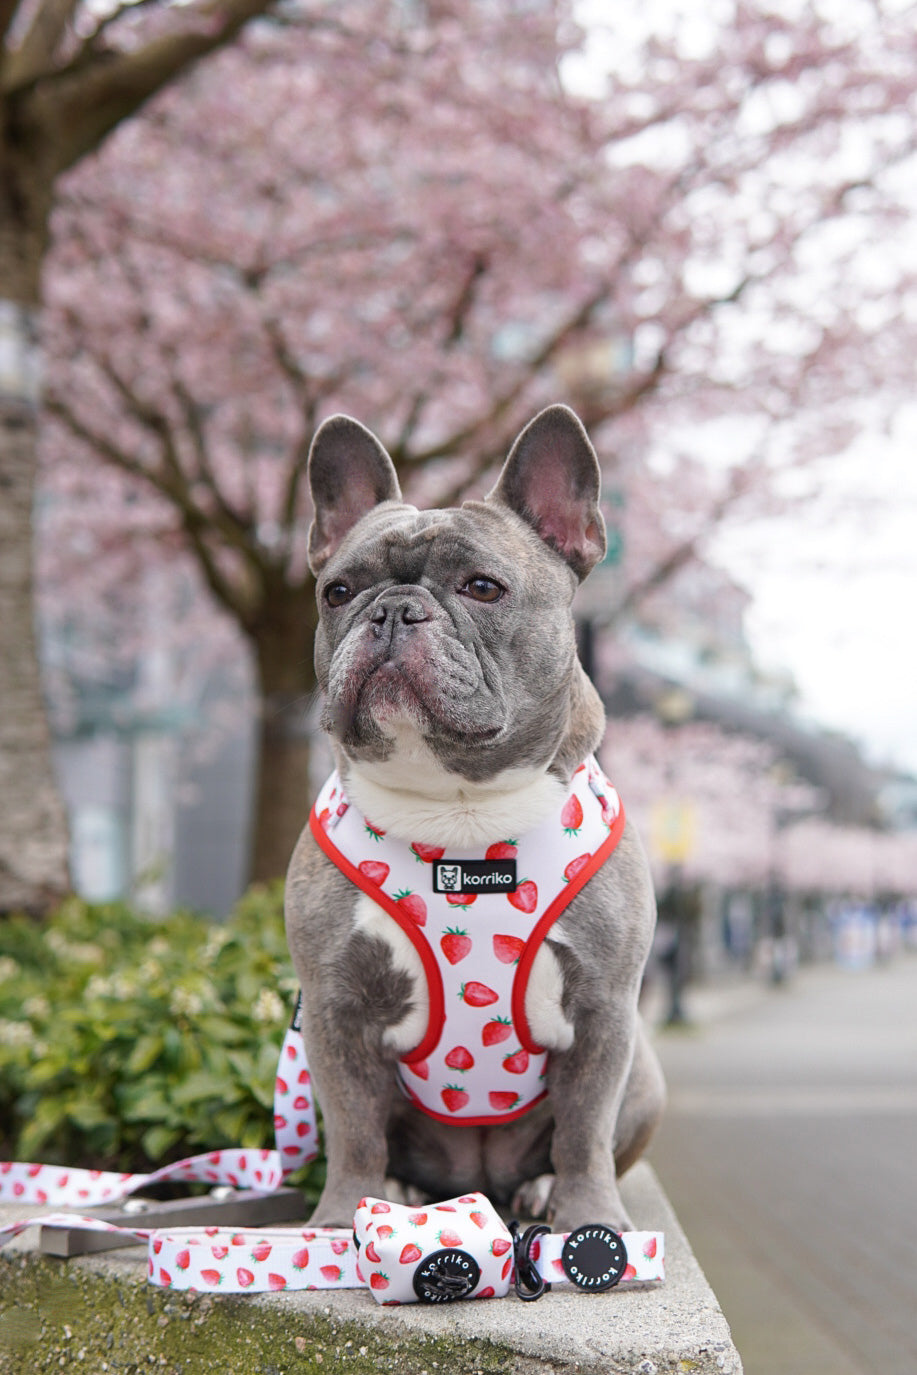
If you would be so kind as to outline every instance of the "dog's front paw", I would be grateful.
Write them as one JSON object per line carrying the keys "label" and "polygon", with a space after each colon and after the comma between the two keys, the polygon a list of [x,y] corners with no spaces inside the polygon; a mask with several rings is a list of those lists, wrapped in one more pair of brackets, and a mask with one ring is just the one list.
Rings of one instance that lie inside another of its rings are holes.
{"label": "dog's front paw", "polygon": [[512,1212],[519,1217],[533,1220],[547,1216],[548,1207],[555,1181],[554,1174],[546,1173],[524,1182],[516,1192],[512,1201]]}
{"label": "dog's front paw", "polygon": [[390,1202],[415,1207],[433,1202],[431,1195],[412,1184],[388,1176],[385,1181],[385,1199]]}
{"label": "dog's front paw", "polygon": [[634,1229],[632,1221],[622,1201],[616,1184],[603,1184],[583,1179],[567,1183],[555,1177],[546,1215],[554,1232],[566,1232],[589,1223],[601,1223],[620,1233]]}

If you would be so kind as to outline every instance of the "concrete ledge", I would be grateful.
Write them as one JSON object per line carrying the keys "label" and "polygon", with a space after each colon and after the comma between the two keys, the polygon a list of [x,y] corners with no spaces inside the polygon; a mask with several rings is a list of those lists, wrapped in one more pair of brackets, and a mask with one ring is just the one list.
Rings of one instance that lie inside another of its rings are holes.
{"label": "concrete ledge", "polygon": [[[37,1254],[35,1234],[28,1233],[0,1252],[0,1371],[5,1375],[30,1375],[70,1368],[94,1375],[164,1371],[168,1375],[364,1375],[392,1370],[407,1375],[469,1375],[493,1371],[516,1375],[633,1375],[741,1374],[742,1367],[723,1314],[650,1167],[642,1162],[626,1176],[621,1189],[637,1227],[666,1231],[666,1284],[591,1296],[559,1291],[527,1305],[516,1299],[432,1307],[381,1308],[366,1291],[314,1292],[220,1298],[163,1291],[147,1285],[145,1251],[138,1246],[63,1262]],[[0,1221],[34,1214],[35,1209],[0,1207]]]}

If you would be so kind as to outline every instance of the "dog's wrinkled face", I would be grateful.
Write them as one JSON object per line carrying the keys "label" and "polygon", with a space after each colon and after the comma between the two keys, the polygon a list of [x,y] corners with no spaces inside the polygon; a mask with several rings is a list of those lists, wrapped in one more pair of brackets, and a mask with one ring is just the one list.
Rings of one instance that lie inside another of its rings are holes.
{"label": "dog's wrinkled face", "polygon": [[[601,553],[605,537],[597,507],[598,467],[590,446],[573,414],[554,406],[521,435],[495,491],[487,499],[455,510],[422,512],[402,503],[391,462],[372,435],[342,416],[326,423],[316,438],[309,466],[317,517],[309,540],[321,617],[316,642],[316,667],[326,700],[324,724],[350,759],[369,763],[387,759],[406,731],[415,733],[446,770],[480,782],[511,768],[546,765],[569,727],[571,680],[578,671],[570,606],[578,580]],[[520,448],[529,476],[517,493]],[[540,420],[543,443],[522,443]],[[562,460],[567,450],[581,461],[573,472]],[[557,430],[567,442],[558,449]]]}
{"label": "dog's wrinkled face", "polygon": [[416,728],[444,766],[474,778],[551,757],[565,719],[565,701],[575,649],[569,611],[574,581],[560,560],[534,557],[527,528],[514,528],[510,517],[483,507],[443,513],[419,513],[408,507],[389,508],[364,518],[323,570],[318,587],[322,623],[317,646],[318,673],[326,694],[326,724],[352,758],[383,759],[398,728]]}

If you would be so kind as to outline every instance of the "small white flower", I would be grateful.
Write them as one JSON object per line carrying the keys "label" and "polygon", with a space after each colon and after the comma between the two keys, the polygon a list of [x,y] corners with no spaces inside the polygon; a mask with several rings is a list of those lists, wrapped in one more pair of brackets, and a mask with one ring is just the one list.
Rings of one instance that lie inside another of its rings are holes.
{"label": "small white flower", "polygon": [[223,928],[217,927],[212,930],[208,936],[203,949],[203,961],[205,965],[212,963],[222,949],[230,939],[229,933]]}
{"label": "small white flower", "polygon": [[0,1042],[10,1046],[32,1045],[35,1040],[33,1029],[28,1022],[20,1021],[0,1020]]}
{"label": "small white flower", "polygon": [[275,1023],[283,1019],[285,1014],[285,1008],[283,1002],[275,991],[271,989],[262,989],[255,1003],[252,1013],[254,1020],[263,1024]]}
{"label": "small white flower", "polygon": [[170,1012],[174,1015],[196,1016],[203,1012],[205,1004],[200,994],[185,988],[179,987],[174,990],[170,999]]}
{"label": "small white flower", "polygon": [[16,961],[9,957],[5,956],[0,957],[0,983],[11,981],[19,975],[20,971],[20,967]]}
{"label": "small white flower", "polygon": [[113,982],[111,978],[99,975],[94,975],[88,981],[86,985],[86,996],[90,998],[103,997],[111,996],[113,989]]}
{"label": "small white flower", "polygon": [[121,972],[111,976],[109,993],[120,1001],[126,1001],[136,996],[138,989],[137,976],[129,973]]}

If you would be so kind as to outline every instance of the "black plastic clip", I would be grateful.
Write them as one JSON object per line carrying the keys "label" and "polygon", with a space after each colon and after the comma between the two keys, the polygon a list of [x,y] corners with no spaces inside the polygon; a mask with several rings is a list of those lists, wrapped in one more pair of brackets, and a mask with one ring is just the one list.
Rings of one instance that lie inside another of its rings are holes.
{"label": "black plastic clip", "polygon": [[538,1271],[530,1253],[532,1244],[536,1238],[550,1232],[550,1226],[543,1224],[533,1224],[522,1234],[519,1223],[515,1220],[509,1222],[509,1230],[513,1238],[514,1256],[514,1285],[517,1296],[524,1301],[534,1301],[550,1290],[551,1286]]}

